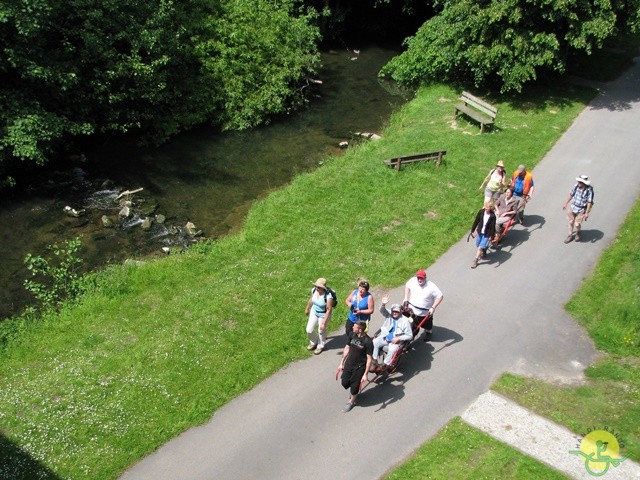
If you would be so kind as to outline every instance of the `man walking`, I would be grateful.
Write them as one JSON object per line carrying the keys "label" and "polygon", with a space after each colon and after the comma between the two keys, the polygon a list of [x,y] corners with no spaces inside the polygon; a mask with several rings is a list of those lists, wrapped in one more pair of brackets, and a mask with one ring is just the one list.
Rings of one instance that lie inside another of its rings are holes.
{"label": "man walking", "polygon": [[[568,197],[562,207],[562,209],[567,211],[567,215],[569,226],[569,234],[564,241],[564,243],[569,243],[573,240],[580,242],[581,223],[587,220],[593,205],[594,199],[594,192],[587,175],[582,175],[576,178],[577,183],[573,187],[570,192]],[[567,206],[571,202],[571,207],[567,210]]]}
{"label": "man walking", "polygon": [[518,213],[516,215],[516,220],[522,225],[524,225],[524,211],[526,204],[532,197],[534,190],[534,181],[531,173],[527,171],[525,165],[520,164],[514,172],[511,181],[510,186],[513,187],[513,194],[514,196],[522,199]]}
{"label": "man walking", "polygon": [[338,370],[341,374],[341,383],[344,389],[350,389],[350,395],[348,403],[343,407],[343,412],[348,413],[354,406],[362,385],[365,382],[373,360],[373,340],[364,332],[367,327],[367,321],[359,320],[354,323],[352,331],[349,333],[347,343],[344,348],[342,358]]}
{"label": "man walking", "polygon": [[403,307],[410,310],[413,315],[413,321],[414,337],[417,337],[419,329],[415,328],[425,320],[423,327],[425,331],[424,342],[428,341],[431,337],[433,325],[433,316],[436,309],[443,300],[443,293],[434,283],[427,279],[426,271],[422,269],[417,271],[416,275],[408,280],[405,285]]}

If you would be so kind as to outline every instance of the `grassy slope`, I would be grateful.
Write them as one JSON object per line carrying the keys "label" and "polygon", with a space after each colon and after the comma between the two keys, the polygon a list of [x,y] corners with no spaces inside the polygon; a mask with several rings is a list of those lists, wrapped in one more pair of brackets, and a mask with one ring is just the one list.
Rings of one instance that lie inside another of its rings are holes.
{"label": "grassy slope", "polygon": [[[399,284],[419,267],[427,267],[468,229],[472,214],[479,207],[477,186],[497,159],[504,159],[510,171],[520,163],[535,166],[592,96],[592,91],[560,86],[552,92],[532,89],[515,99],[488,98],[499,106],[499,132],[479,135],[477,126],[461,122],[458,129],[451,123],[456,92],[442,85],[425,90],[392,119],[383,139],[348,150],[344,157],[330,159],[319,171],[297,177],[288,188],[275,192],[252,208],[241,234],[195,248],[192,252],[137,267],[115,267],[94,277],[95,289],[77,304],[27,330],[0,356],[0,424],[6,437],[61,476],[72,478],[114,478],[127,466],[188,427],[206,421],[216,409],[293,360],[306,356],[303,311],[311,280],[326,275],[342,300],[359,276],[367,276],[372,284],[391,287]],[[423,164],[404,169],[400,174],[382,165],[383,158],[440,149],[448,150],[444,167]],[[21,467],[5,454],[0,466]],[[345,316],[341,305],[336,319]]]}

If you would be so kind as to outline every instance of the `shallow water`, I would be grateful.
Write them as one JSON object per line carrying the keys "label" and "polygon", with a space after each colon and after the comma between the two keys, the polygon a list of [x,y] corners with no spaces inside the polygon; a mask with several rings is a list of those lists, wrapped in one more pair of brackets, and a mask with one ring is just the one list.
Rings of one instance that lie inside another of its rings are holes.
{"label": "shallow water", "polygon": [[[323,84],[314,86],[311,104],[304,110],[249,132],[221,134],[205,126],[179,135],[159,148],[137,148],[124,141],[97,146],[94,151],[86,152],[87,161],[70,164],[68,169],[15,201],[5,201],[0,207],[0,235],[4,268],[0,272],[0,318],[17,313],[31,300],[22,285],[28,273],[22,262],[27,253],[44,254],[46,246],[82,235],[82,256],[85,269],[99,267],[109,262],[120,262],[127,258],[161,253],[161,247],[182,248],[195,240],[185,232],[185,223],[190,220],[205,238],[217,238],[240,226],[253,201],[290,181],[295,174],[316,168],[327,155],[342,152],[338,145],[342,141],[350,141],[354,132],[378,132],[394,110],[407,100],[377,81],[377,72],[396,52],[387,48],[369,47],[360,49],[359,55],[347,49],[323,54],[323,70],[316,76]],[[123,190],[132,190],[143,187],[143,191],[131,196],[133,216],[119,221],[118,214],[122,206],[116,198]],[[153,223],[149,230],[141,230],[144,217],[158,213],[165,215],[168,220],[163,224]],[[66,205],[86,212],[77,219],[66,214],[63,210]],[[101,220],[104,214],[116,222],[116,228],[103,228]]]}

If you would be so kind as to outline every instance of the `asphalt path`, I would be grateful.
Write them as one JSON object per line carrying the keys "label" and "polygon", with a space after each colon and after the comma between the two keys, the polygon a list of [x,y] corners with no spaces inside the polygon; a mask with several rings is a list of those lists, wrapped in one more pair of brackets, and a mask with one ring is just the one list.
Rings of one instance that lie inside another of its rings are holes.
{"label": "asphalt path", "polygon": [[[341,329],[333,334],[324,353],[290,365],[216,412],[209,423],[186,431],[128,470],[122,479],[350,479],[376,479],[402,461],[456,415],[460,415],[505,371],[536,375],[558,382],[576,382],[597,354],[587,334],[563,311],[563,306],[594,267],[602,250],[609,245],[640,192],[640,56],[631,68],[616,81],[602,85],[598,95],[533,171],[536,189],[526,211],[526,228],[519,226],[506,235],[504,248],[493,253],[474,270],[469,267],[476,247],[462,239],[433,265],[425,265],[416,258],[415,269],[426,267],[428,275],[443,291],[446,297],[437,312],[432,342],[416,342],[416,348],[406,355],[398,373],[381,384],[367,386],[351,413],[341,413],[348,395],[334,378],[344,341]],[[562,243],[567,233],[565,215],[561,207],[575,181],[575,176],[588,174],[595,189],[595,205],[589,221],[584,224],[582,242]],[[377,301],[388,292],[393,302],[402,300],[402,286],[387,292],[373,290]],[[373,330],[383,321],[380,314],[371,321]],[[599,425],[606,419],[588,418],[589,424]],[[342,317],[332,320],[335,328],[343,323]],[[505,159],[515,168],[520,159]],[[305,321],[301,315],[299,328],[304,329]]]}

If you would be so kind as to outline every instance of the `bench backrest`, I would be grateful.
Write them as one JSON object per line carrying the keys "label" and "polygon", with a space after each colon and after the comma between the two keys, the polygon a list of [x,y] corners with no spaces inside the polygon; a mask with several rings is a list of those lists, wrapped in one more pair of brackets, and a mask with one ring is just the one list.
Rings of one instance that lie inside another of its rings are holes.
{"label": "bench backrest", "polygon": [[399,171],[402,164],[411,163],[422,161],[435,160],[436,165],[440,165],[443,157],[447,152],[445,151],[437,151],[421,154],[398,157],[383,161],[386,165],[395,167]]}
{"label": "bench backrest", "polygon": [[459,99],[466,104],[484,113],[493,119],[495,119],[497,114],[497,108],[477,97],[468,92],[463,91]]}

